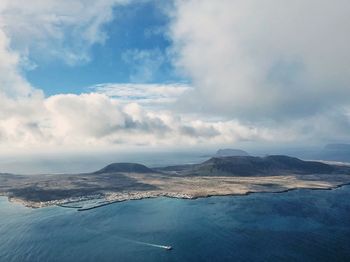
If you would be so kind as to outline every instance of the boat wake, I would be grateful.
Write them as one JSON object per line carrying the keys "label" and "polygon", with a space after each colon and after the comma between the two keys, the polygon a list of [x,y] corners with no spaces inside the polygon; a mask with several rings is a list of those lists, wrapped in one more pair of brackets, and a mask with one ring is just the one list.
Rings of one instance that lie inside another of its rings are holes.
{"label": "boat wake", "polygon": [[[119,236],[114,235],[113,237],[116,238],[133,243],[141,245],[143,245],[158,248],[159,248],[167,250],[172,250],[172,246],[168,245],[160,245],[152,243],[144,242],[131,239]],[[94,230],[87,230],[90,232],[95,234],[99,234],[100,233]]]}
{"label": "boat wake", "polygon": [[153,247],[160,248],[167,250],[171,250],[172,248],[171,246],[163,245],[161,245],[150,243],[139,241],[128,239],[123,238],[125,239],[123,240],[127,240],[131,242],[139,244]]}

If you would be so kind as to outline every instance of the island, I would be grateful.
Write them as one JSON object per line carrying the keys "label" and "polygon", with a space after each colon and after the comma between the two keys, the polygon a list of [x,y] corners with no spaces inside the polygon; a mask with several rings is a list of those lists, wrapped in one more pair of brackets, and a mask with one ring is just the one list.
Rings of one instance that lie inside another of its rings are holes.
{"label": "island", "polygon": [[236,156],[249,156],[249,154],[245,151],[238,149],[224,148],[226,149],[219,149],[214,156],[215,157],[219,157]]}
{"label": "island", "polygon": [[117,202],[128,200],[159,197],[166,197],[192,199],[203,197],[233,195],[243,195],[258,192],[282,192],[297,189],[330,189],[350,183],[350,166],[343,164],[334,164],[317,161],[307,161],[292,157],[280,155],[273,155],[265,157],[243,156],[213,157],[199,164],[183,165],[152,168],[136,163],[114,163],[92,173],[70,174],[50,174],[24,175],[0,173],[0,195],[5,196],[11,201],[18,202],[28,207],[36,208],[57,205],[64,207],[75,208],[80,211],[87,210]]}

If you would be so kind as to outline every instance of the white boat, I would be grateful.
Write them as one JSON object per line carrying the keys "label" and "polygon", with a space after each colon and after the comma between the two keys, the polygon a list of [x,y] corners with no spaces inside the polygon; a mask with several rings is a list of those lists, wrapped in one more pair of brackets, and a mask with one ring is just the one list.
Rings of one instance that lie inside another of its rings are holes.
{"label": "white boat", "polygon": [[164,249],[169,250],[173,249],[172,248],[172,246],[164,246]]}

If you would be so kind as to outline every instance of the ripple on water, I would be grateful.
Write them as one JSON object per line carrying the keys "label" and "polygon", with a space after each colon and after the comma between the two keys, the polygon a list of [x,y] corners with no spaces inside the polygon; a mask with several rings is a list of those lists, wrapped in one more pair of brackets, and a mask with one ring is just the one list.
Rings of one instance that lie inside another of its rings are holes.
{"label": "ripple on water", "polygon": [[[273,260],[294,261],[350,261],[350,255],[350,200],[350,185],[329,191],[299,190],[277,194],[254,194],[247,196],[225,197],[213,197],[204,199],[188,200],[162,198],[123,202],[84,212],[78,212],[73,209],[54,207],[39,209],[30,209],[14,204],[8,203],[5,198],[0,198],[0,261],[117,261],[181,261],[269,261]],[[155,247],[140,244],[140,242],[173,246],[174,250],[168,251]]]}

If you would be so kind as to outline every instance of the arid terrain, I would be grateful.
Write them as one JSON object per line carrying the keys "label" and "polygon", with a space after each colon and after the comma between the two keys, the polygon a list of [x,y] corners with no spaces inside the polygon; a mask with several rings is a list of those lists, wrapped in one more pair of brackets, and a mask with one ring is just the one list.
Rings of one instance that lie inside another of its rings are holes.
{"label": "arid terrain", "polygon": [[93,173],[49,175],[26,175],[0,174],[0,195],[7,196],[9,200],[19,202],[29,207],[43,207],[53,205],[60,205],[65,206],[90,200],[99,200],[94,205],[86,207],[82,205],[76,205],[81,209],[88,209],[115,202],[129,200],[163,196],[188,199],[202,197],[228,195],[241,195],[256,192],[281,192],[299,188],[320,189],[329,189],[350,183],[350,168],[346,166],[335,165],[312,161],[305,161],[285,156],[254,157],[248,156],[227,157],[213,158],[199,164],[167,167],[151,169],[143,165],[131,163],[115,163]]}

